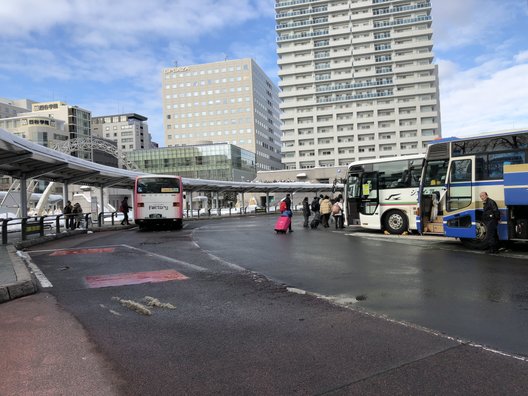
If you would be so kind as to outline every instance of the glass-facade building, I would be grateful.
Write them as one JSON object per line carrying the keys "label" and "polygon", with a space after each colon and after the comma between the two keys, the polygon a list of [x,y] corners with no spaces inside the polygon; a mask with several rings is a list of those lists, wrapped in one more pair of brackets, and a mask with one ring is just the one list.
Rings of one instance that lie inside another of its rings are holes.
{"label": "glass-facade building", "polygon": [[135,150],[128,153],[127,157],[137,165],[142,171],[157,174],[172,174],[189,178],[228,181],[252,181],[256,176],[255,153],[249,151],[228,143],[218,143],[220,144],[192,145],[143,150]]}

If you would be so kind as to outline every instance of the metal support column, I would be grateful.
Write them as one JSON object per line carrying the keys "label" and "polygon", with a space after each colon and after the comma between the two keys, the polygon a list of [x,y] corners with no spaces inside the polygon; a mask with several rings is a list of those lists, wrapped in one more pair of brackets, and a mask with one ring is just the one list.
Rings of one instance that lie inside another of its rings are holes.
{"label": "metal support column", "polygon": [[221,214],[221,211],[219,203],[219,193],[217,192],[215,193],[216,207],[218,216],[222,215]]}
{"label": "metal support column", "polygon": [[240,213],[242,214],[244,213],[245,215],[245,203],[244,192],[242,192],[241,195],[241,200]]}
{"label": "metal support column", "polygon": [[266,192],[266,213],[269,213],[269,211],[270,197],[269,192]]}
{"label": "metal support column", "polygon": [[192,190],[189,195],[190,195],[190,202],[189,207],[190,205],[190,215],[189,217],[193,218],[193,195]]}
{"label": "metal support column", "polygon": [[20,216],[25,219],[28,215],[27,198],[27,184],[25,176],[20,177]]}
{"label": "metal support column", "polygon": [[69,200],[68,196],[69,192],[68,189],[68,185],[67,183],[63,183],[63,209],[66,205],[68,200]]}

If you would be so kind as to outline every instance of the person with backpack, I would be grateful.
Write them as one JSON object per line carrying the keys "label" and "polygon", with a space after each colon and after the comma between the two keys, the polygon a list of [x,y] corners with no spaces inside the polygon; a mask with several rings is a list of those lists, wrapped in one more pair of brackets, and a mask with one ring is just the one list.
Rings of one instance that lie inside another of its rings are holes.
{"label": "person with backpack", "polygon": [[338,229],[343,229],[344,227],[343,205],[342,202],[342,195],[339,195],[332,207],[332,216],[334,217],[335,223],[335,228]]}

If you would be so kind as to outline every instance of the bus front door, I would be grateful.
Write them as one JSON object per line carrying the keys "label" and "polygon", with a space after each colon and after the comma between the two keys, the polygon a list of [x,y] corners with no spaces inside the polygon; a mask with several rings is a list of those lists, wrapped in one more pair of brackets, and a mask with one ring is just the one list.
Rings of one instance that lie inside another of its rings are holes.
{"label": "bus front door", "polygon": [[346,209],[345,214],[346,218],[346,222],[348,226],[360,224],[360,205],[362,196],[361,195],[361,178],[360,174],[350,174],[347,181],[346,192]]}
{"label": "bus front door", "polygon": [[360,211],[360,222],[363,227],[376,229],[380,229],[381,226],[379,212],[379,197],[378,176],[378,172],[365,172],[362,177]]}
{"label": "bus front door", "polygon": [[476,218],[475,203],[473,192],[474,161],[472,157],[459,157],[451,161],[448,172],[447,196],[446,205],[446,212],[443,219],[444,223],[444,231],[446,236],[474,240],[484,237],[479,235],[476,225],[478,222]]}

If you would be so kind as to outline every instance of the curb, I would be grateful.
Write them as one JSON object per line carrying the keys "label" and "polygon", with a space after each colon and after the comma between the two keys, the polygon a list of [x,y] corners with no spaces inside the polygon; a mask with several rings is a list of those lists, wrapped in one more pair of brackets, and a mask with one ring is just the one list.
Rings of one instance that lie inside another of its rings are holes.
{"label": "curb", "polygon": [[37,282],[36,279],[29,270],[24,260],[17,255],[17,251],[15,247],[11,245],[6,245],[7,251],[13,266],[17,281],[13,283],[0,286],[0,303],[8,301],[28,295],[35,294],[38,290]]}

